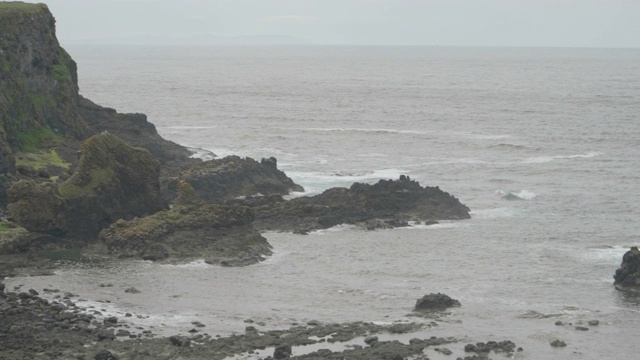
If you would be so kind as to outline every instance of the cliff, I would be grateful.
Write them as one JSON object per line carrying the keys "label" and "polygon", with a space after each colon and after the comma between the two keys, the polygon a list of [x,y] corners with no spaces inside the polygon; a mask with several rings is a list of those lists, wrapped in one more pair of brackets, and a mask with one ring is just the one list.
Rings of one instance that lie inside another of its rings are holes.
{"label": "cliff", "polygon": [[29,175],[29,168],[38,167],[26,153],[49,154],[54,150],[66,169],[78,161],[75,151],[86,138],[107,130],[125,141],[129,145],[147,148],[162,164],[183,163],[191,153],[185,148],[161,138],[154,127],[143,114],[118,114],[115,110],[99,106],[79,95],[76,63],[60,45],[55,34],[55,19],[46,5],[15,2],[0,2],[0,206],[6,204],[6,189],[16,173],[16,158],[23,159],[23,173]]}

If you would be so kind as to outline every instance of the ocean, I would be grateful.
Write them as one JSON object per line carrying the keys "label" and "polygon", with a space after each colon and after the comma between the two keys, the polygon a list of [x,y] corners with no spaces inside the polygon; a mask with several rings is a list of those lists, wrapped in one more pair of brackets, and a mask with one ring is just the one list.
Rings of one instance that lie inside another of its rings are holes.
{"label": "ocean", "polygon": [[[264,263],[243,268],[220,268],[197,262],[181,265],[162,265],[139,261],[113,261],[96,268],[72,263],[53,276],[7,279],[7,286],[53,287],[78,294],[85,304],[121,316],[126,312],[142,315],[130,320],[170,335],[190,329],[195,319],[205,324],[210,334],[226,335],[243,331],[249,318],[266,330],[314,320],[325,322],[364,321],[432,321],[408,316],[418,298],[438,291],[459,300],[463,305],[438,319],[423,335],[452,336],[472,342],[509,339],[525,349],[515,359],[624,359],[637,357],[640,328],[640,299],[614,290],[612,277],[627,249],[640,241],[640,50],[617,49],[275,46],[255,47],[144,47],[75,45],[66,48],[78,63],[80,93],[95,102],[125,112],[145,112],[163,137],[193,148],[202,157],[234,154],[256,158],[276,156],[279,168],[307,190],[300,196],[316,194],[331,187],[396,178],[402,174],[455,195],[472,210],[470,220],[443,222],[437,225],[367,232],[346,225],[305,235],[266,233],[276,253]],[[555,349],[548,344],[557,338],[566,342],[567,348]],[[142,291],[138,295],[123,292],[131,285]],[[586,326],[589,320],[599,320],[598,326]],[[449,358],[433,352],[431,359]]]}

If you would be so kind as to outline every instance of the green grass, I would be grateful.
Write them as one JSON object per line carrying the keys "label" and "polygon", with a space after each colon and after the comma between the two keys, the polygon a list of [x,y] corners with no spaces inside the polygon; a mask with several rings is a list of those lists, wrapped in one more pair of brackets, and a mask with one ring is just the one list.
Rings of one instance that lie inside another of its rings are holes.
{"label": "green grass", "polygon": [[79,186],[72,183],[74,179],[79,174],[75,174],[68,180],[59,186],[59,193],[63,198],[70,199],[93,194],[98,187],[113,181],[116,176],[112,168],[107,167],[105,168],[98,168],[90,170],[90,182],[83,186]]}
{"label": "green grass", "polygon": [[32,129],[17,133],[18,140],[21,151],[27,153],[36,152],[36,150],[52,145],[57,144],[61,142],[61,136],[57,134],[48,126],[46,126],[36,129]]}
{"label": "green grass", "polygon": [[15,2],[0,2],[0,18],[6,16],[14,16],[18,14],[27,14],[29,15],[36,14],[47,8],[45,4],[40,3],[36,4],[29,3]]}
{"label": "green grass", "polygon": [[54,166],[68,170],[71,164],[62,160],[56,150],[53,149],[49,151],[38,151],[31,153],[18,153],[16,157],[16,165],[22,165],[30,167],[38,170],[46,168],[49,166]]}
{"label": "green grass", "polygon": [[7,221],[0,221],[0,232],[10,231],[14,231],[16,228],[15,226]]}
{"label": "green grass", "polygon": [[52,72],[52,77],[56,80],[63,82],[71,82],[72,80],[71,74],[68,68],[66,63],[62,63],[62,64],[53,65]]}

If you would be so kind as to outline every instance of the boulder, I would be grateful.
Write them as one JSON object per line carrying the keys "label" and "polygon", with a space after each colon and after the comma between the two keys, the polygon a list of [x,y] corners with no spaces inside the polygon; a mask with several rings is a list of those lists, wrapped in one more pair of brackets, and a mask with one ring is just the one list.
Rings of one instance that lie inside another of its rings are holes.
{"label": "boulder", "polygon": [[418,221],[432,223],[438,220],[457,220],[470,218],[469,208],[461,203],[458,199],[436,187],[423,187],[417,182],[403,176],[398,180],[381,180],[375,184],[354,183],[350,188],[332,188],[318,195],[310,197],[299,197],[286,202],[280,196],[272,196],[256,198],[238,199],[229,202],[253,207],[255,214],[255,226],[261,230],[291,231],[304,232],[311,230],[327,228],[342,224],[355,224],[367,229],[389,228],[407,226],[409,221]]}
{"label": "boulder", "polygon": [[44,233],[54,235],[60,235],[64,232],[65,224],[65,220],[61,211],[64,207],[64,201],[60,195],[56,186],[52,183],[38,183],[27,180],[21,180],[14,184],[9,188],[8,195],[9,204],[7,210],[8,218],[30,231]]}
{"label": "boulder", "polygon": [[253,216],[249,208],[237,206],[206,205],[193,207],[178,206],[146,217],[118,221],[100,233],[100,238],[106,245],[110,253],[123,257],[134,257],[150,260],[182,260],[205,259],[208,263],[229,266],[241,266],[256,263],[264,259],[264,256],[271,254],[270,245],[251,224]]}
{"label": "boulder", "polygon": [[228,156],[224,158],[206,161],[181,169],[163,179],[162,187],[165,198],[171,201],[175,198],[176,190],[179,183],[184,180],[193,188],[198,198],[207,203],[223,203],[227,200],[254,195],[286,195],[293,191],[305,191],[302,187],[296,184],[283,172],[277,169],[277,162],[276,158],[263,159],[259,162],[251,158],[242,158],[238,156]]}
{"label": "boulder", "polygon": [[129,146],[112,134],[106,132],[94,136],[85,141],[80,150],[80,159],[73,175],[59,187],[59,194],[65,201],[64,217],[69,225],[65,228],[67,236],[89,239],[95,238],[101,229],[120,219],[129,219],[154,213],[167,207],[159,193],[159,163],[147,150]]}
{"label": "boulder", "polygon": [[439,293],[434,295],[434,293],[423,296],[421,299],[417,300],[414,311],[424,312],[441,311],[451,307],[457,307],[461,306],[460,302],[444,294]]}
{"label": "boulder", "polygon": [[637,246],[634,246],[624,254],[620,268],[617,269],[614,276],[614,284],[617,289],[624,290],[640,291],[640,252]]}

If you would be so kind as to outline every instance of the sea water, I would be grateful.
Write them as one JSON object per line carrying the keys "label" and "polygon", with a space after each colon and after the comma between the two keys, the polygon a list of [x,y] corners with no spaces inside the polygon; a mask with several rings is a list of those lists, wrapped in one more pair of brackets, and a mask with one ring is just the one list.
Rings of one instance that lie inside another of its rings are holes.
{"label": "sea water", "polygon": [[[134,321],[168,334],[189,330],[195,320],[206,324],[208,333],[222,335],[243,331],[249,318],[262,329],[282,328],[312,320],[325,322],[364,321],[415,321],[409,314],[416,300],[425,294],[442,291],[463,304],[438,320],[438,326],[425,330],[425,336],[455,336],[472,342],[509,339],[525,349],[519,359],[619,359],[636,357],[640,332],[640,300],[614,290],[612,277],[626,249],[640,241],[640,50],[600,49],[389,47],[163,47],[76,46],[67,48],[79,65],[80,92],[97,103],[124,112],[145,112],[163,136],[186,146],[224,156],[277,157],[279,166],[311,196],[331,187],[395,178],[404,173],[423,185],[438,186],[471,207],[472,219],[424,226],[368,232],[346,225],[305,235],[264,233],[276,253],[262,264],[241,268],[221,268],[197,262],[180,265],[162,265],[141,261],[105,261],[98,266],[68,265],[54,276],[10,279],[9,285],[39,288],[54,287],[81,295],[82,304],[114,314],[135,313]],[[557,339],[567,342],[566,349],[553,349],[548,342]],[[586,326],[588,320],[599,320],[600,326]],[[141,294],[123,292],[133,285]],[[556,321],[573,324],[557,327]],[[574,329],[581,323],[588,331]]]}

